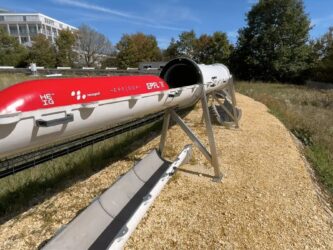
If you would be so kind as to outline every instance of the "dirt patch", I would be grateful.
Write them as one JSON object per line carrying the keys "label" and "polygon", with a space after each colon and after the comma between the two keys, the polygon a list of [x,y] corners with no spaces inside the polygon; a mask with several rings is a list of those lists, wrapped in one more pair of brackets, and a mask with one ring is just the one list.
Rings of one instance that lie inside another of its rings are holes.
{"label": "dirt patch", "polygon": [[[194,158],[178,172],[163,191],[126,245],[127,249],[196,248],[247,248],[251,249],[274,248],[315,248],[328,249],[333,248],[333,219],[324,203],[318,197],[318,190],[312,181],[302,156],[289,133],[277,119],[268,113],[264,105],[242,95],[237,95],[239,105],[243,110],[243,115],[239,129],[228,129],[218,126],[214,127],[223,172],[225,176],[222,183],[214,183],[209,176],[213,175],[213,169],[198,151],[194,149]],[[119,174],[126,172],[134,164],[130,159],[141,157],[158,144],[159,137],[134,152],[126,159],[115,163],[84,181],[79,182],[35,207],[0,226],[0,249],[29,249],[38,247],[44,241],[50,238],[62,225],[67,223],[95,197],[112,184]],[[175,126],[168,133],[167,157],[174,157],[189,141],[179,127]],[[201,118],[200,109],[194,109],[186,118],[194,131],[206,142],[204,127],[200,122]]]}

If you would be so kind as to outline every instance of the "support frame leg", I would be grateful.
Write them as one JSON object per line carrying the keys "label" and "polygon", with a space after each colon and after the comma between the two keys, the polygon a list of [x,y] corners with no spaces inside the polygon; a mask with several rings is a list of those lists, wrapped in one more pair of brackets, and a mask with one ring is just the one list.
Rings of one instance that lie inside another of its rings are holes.
{"label": "support frame leg", "polygon": [[208,107],[207,98],[205,93],[204,92],[201,98],[201,101],[203,112],[205,123],[207,136],[208,136],[209,145],[212,159],[212,165],[214,169],[215,176],[212,180],[218,182],[222,181],[223,175],[220,169],[219,159],[216,146],[215,139],[213,132],[213,130],[210,116]]}
{"label": "support frame leg", "polygon": [[166,141],[167,133],[170,123],[171,112],[170,110],[166,110],[163,119],[163,124],[161,136],[159,147],[159,151],[162,157],[163,157],[164,150]]}

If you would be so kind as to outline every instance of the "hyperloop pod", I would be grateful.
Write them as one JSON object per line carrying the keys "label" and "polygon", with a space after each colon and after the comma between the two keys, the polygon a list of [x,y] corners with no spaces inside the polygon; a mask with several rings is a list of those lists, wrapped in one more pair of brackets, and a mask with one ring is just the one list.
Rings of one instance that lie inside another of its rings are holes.
{"label": "hyperloop pod", "polygon": [[208,65],[198,64],[191,60],[183,58],[178,58],[167,63],[161,72],[160,77],[152,75],[73,78],[45,79],[27,81],[12,86],[0,91],[0,158],[7,157],[37,148],[78,135],[92,132],[101,129],[114,126],[174,107],[183,108],[195,104],[204,92],[208,93],[222,88],[232,79],[227,67],[221,64]]}

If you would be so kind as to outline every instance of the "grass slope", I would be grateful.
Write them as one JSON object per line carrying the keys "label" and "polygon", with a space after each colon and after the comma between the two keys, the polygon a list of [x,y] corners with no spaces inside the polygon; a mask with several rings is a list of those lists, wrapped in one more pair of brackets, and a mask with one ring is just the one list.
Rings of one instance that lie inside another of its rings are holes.
{"label": "grass slope", "polygon": [[0,91],[5,88],[15,84],[26,80],[29,80],[36,79],[31,76],[25,74],[17,73],[13,74],[5,73],[0,73]]}
{"label": "grass slope", "polygon": [[285,125],[305,146],[305,153],[308,159],[312,164],[319,178],[329,191],[333,194],[333,90],[323,90],[311,89],[303,86],[299,86],[282,84],[272,84],[254,83],[238,82],[236,85],[237,91],[265,104],[275,116],[277,116]]}

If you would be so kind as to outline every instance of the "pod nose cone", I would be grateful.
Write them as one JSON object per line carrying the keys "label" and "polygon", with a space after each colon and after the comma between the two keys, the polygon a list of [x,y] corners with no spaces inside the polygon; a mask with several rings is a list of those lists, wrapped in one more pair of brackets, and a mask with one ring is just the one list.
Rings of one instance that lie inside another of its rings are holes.
{"label": "pod nose cone", "polygon": [[20,98],[10,103],[2,105],[0,104],[1,105],[0,108],[1,111],[0,112],[2,114],[8,114],[18,112],[20,107],[22,107],[24,104],[24,99]]}

